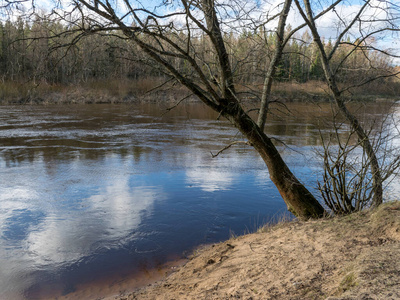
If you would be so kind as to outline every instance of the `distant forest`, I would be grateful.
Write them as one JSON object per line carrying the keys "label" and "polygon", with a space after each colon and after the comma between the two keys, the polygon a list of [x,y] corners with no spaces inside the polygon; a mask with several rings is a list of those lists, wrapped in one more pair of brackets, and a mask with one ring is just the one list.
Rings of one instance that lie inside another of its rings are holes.
{"label": "distant forest", "polygon": [[[97,34],[81,32],[82,27],[76,30],[72,27],[37,16],[33,21],[27,22],[20,18],[15,21],[0,22],[0,79],[4,82],[20,81],[41,82],[66,85],[89,82],[95,80],[121,79],[132,80],[142,80],[148,78],[168,78],[168,74],[164,74],[129,40],[117,31],[112,33],[99,31]],[[240,85],[254,85],[262,83],[275,46],[275,33],[263,31],[249,32],[244,30],[241,34],[227,32],[225,37],[226,43],[234,69],[235,79]],[[363,44],[346,37],[334,58],[334,64],[339,80],[343,83],[351,82],[356,79],[359,81],[393,72],[394,64],[387,56],[377,51],[363,51]],[[285,48],[285,52],[274,80],[280,82],[294,82],[301,83],[324,80],[321,58],[308,31],[294,36]],[[197,54],[197,59],[211,63],[214,55],[208,41],[204,36],[190,37],[193,49]],[[393,94],[398,92],[398,83],[395,78],[382,78],[371,84],[369,89],[363,89],[363,91],[373,90],[382,94]],[[182,73],[190,72],[184,61],[172,57],[169,59],[176,59],[176,65]],[[182,36],[172,36],[181,44],[189,39],[182,31]],[[330,40],[324,40],[325,48],[333,47]],[[358,42],[358,49],[349,54],[349,50]],[[215,66],[209,63],[210,74]]]}

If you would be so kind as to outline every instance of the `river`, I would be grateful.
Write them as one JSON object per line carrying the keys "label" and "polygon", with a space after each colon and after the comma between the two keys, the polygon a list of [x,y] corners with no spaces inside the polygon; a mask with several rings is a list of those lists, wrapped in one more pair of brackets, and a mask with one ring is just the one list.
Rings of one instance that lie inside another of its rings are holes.
{"label": "river", "polygon": [[[166,114],[165,106],[157,104],[42,106],[0,106],[0,113],[0,283],[0,299],[5,300],[60,298],[79,299],[79,290],[91,288],[90,297],[100,297],[96,293],[114,292],[123,287],[115,284],[159,269],[164,263],[185,256],[197,246],[227,239],[231,236],[254,231],[263,224],[279,220],[287,212],[277,190],[268,179],[268,173],[262,160],[249,146],[237,144],[213,159],[210,152],[215,153],[233,141],[241,140],[240,134],[226,121],[217,119],[218,115],[200,104],[184,104]],[[284,159],[299,178],[316,195],[316,180],[321,169],[321,161],[315,151],[321,147],[320,132],[327,134],[330,130],[324,120],[331,115],[329,104],[288,103],[289,113],[283,105],[275,108],[266,128],[267,133],[276,140]],[[374,104],[373,109],[364,106],[366,118],[383,115],[387,109],[385,105]],[[99,286],[111,287],[102,292]]]}

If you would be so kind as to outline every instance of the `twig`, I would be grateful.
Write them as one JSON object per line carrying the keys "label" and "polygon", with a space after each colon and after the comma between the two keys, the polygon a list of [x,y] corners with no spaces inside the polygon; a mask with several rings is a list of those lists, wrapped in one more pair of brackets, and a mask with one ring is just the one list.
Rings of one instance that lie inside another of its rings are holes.
{"label": "twig", "polygon": [[190,94],[186,96],[181,99],[176,103],[172,106],[165,109],[167,110],[160,116],[162,117],[170,111],[177,107],[180,104],[194,94]]}
{"label": "twig", "polygon": [[151,89],[146,91],[145,94],[148,94],[162,87],[172,81],[176,79],[175,78],[172,78],[168,79],[168,80],[164,82],[159,85],[155,86],[157,87],[151,88]]}
{"label": "twig", "polygon": [[228,149],[234,145],[239,144],[245,144],[251,146],[253,145],[248,141],[236,141],[234,142],[233,142],[226,146],[220,150],[215,154],[213,154],[210,150],[210,152],[212,156],[212,158],[215,158],[216,157],[224,151]]}

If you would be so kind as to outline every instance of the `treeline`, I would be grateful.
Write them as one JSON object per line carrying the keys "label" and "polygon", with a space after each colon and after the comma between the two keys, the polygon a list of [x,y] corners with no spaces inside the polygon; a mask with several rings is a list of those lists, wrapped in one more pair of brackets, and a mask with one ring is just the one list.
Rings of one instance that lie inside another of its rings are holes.
{"label": "treeline", "polygon": [[[68,84],[96,80],[119,79],[141,79],[167,76],[145,57],[142,52],[119,32],[110,33],[99,31],[96,35],[89,31],[82,31],[82,27],[74,29],[74,25],[67,25],[38,16],[28,23],[20,18],[15,21],[0,22],[0,75],[3,81],[21,81],[46,82],[50,84]],[[231,58],[237,82],[244,84],[256,84],[262,82],[275,45],[275,35],[262,29],[255,31],[244,31],[240,34],[225,33],[225,41]],[[341,82],[360,82],[391,72],[394,66],[388,56],[376,51],[364,51],[360,41],[352,41],[350,37],[346,37],[334,58],[334,63]],[[321,58],[308,31],[294,36],[285,48],[285,52],[274,79],[281,82],[290,81],[304,83],[313,80],[324,81]],[[216,55],[211,50],[210,42],[204,36],[188,36],[184,32],[170,37],[180,43],[187,43],[190,39],[190,51],[196,51],[196,55],[202,66],[212,73],[214,66],[212,62]],[[182,72],[191,72],[186,61],[171,57]],[[327,49],[332,48],[332,43],[328,40],[323,42]],[[383,78],[374,85],[383,83],[387,86],[388,80]],[[350,52],[358,42],[360,45],[356,51]]]}
{"label": "treeline", "polygon": [[49,83],[59,83],[64,84],[80,82],[85,82],[91,79],[105,79],[119,77],[127,77],[134,78],[150,76],[152,71],[136,61],[135,52],[131,52],[127,43],[116,36],[88,35],[84,37],[78,34],[67,33],[71,28],[56,22],[37,18],[31,24],[20,19],[15,22],[8,21],[0,24],[0,76],[5,80],[22,80],[45,81]]}

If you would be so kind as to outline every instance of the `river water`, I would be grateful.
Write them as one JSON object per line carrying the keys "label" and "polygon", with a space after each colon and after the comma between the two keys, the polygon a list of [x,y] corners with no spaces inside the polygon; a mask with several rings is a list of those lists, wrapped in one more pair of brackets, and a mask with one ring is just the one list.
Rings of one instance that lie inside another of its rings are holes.
{"label": "river water", "polygon": [[[217,119],[217,115],[200,104],[193,103],[180,106],[165,115],[165,107],[156,104],[59,106],[0,106],[0,262],[0,300],[60,298],[80,299],[79,292],[85,286],[94,289],[90,297],[94,297],[99,285],[111,285],[136,275],[149,274],[168,261],[180,258],[201,244],[214,243],[236,235],[254,231],[264,223],[277,221],[287,210],[277,191],[268,179],[268,173],[263,162],[250,147],[237,144],[213,159],[211,152],[216,152],[233,141],[242,139],[240,134],[225,121]],[[277,107],[269,120],[266,130],[269,135],[285,143],[278,146],[288,164],[294,172],[313,193],[321,163],[314,150],[320,146],[319,133],[330,132],[324,121],[331,113],[328,105],[289,104],[290,113],[283,107]],[[372,108],[365,108],[368,117],[382,114],[385,110],[378,104]]]}

